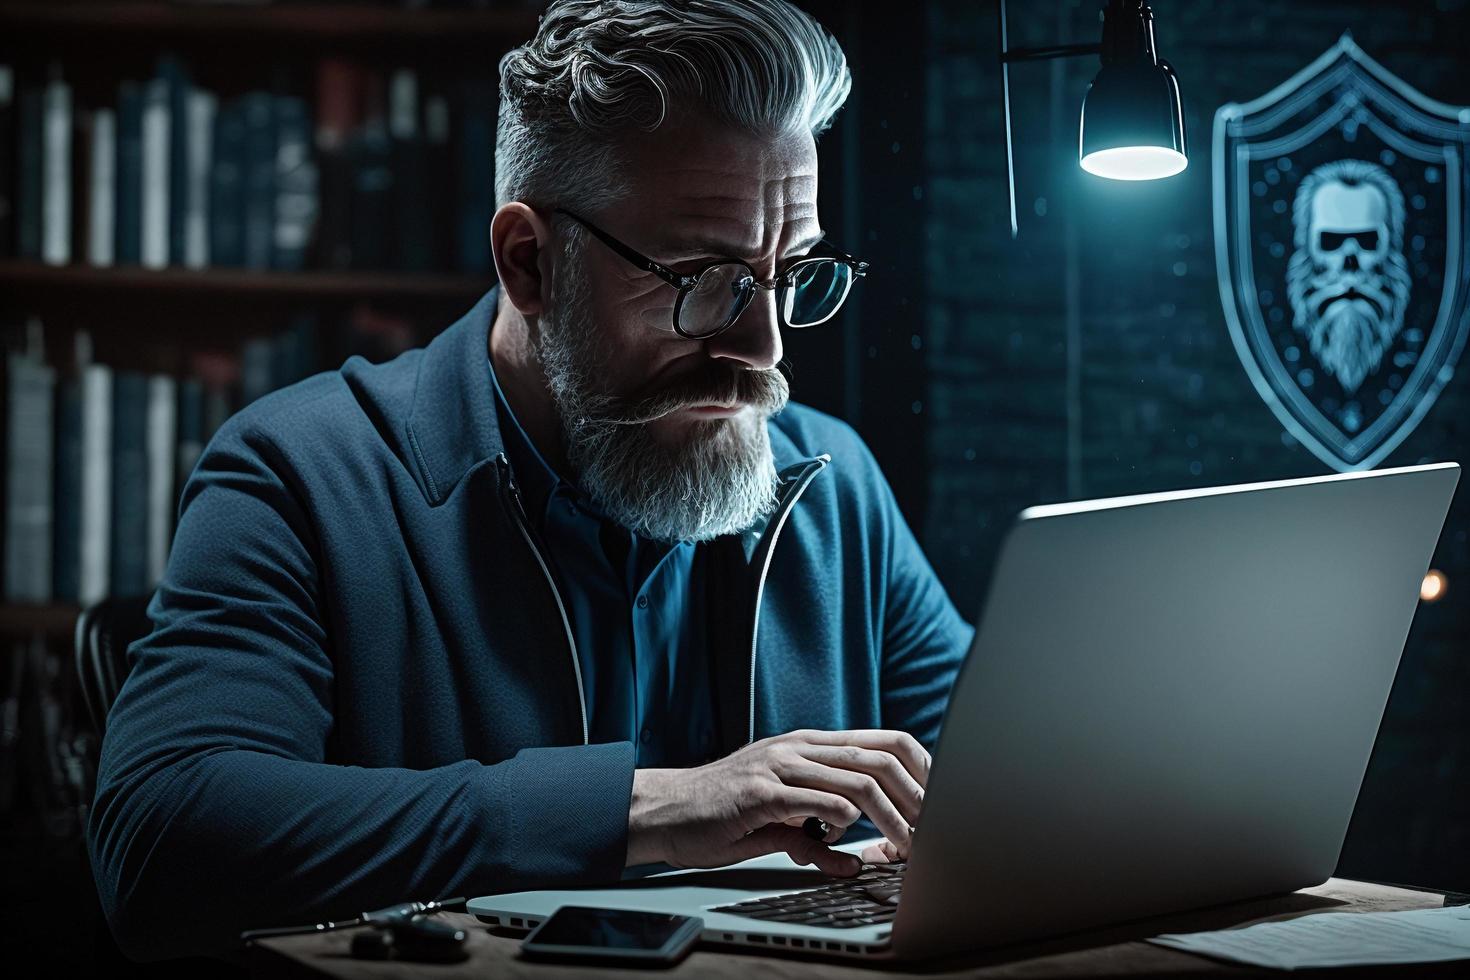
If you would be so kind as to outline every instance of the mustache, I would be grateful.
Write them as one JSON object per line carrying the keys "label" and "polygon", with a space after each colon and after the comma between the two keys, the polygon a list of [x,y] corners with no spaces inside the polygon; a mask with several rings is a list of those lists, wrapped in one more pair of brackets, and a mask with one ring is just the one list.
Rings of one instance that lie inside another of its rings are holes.
{"label": "mustache", "polygon": [[775,369],[741,369],[719,362],[712,363],[644,395],[634,395],[613,403],[603,417],[606,421],[621,425],[644,425],[686,407],[711,404],[728,405],[737,404],[749,406],[763,416],[773,415],[784,408],[789,397],[789,384],[782,373]]}
{"label": "mustache", "polygon": [[1352,276],[1318,276],[1311,281],[1306,297],[1307,303],[1320,318],[1329,305],[1342,300],[1362,300],[1374,309],[1375,315],[1382,317],[1390,301],[1387,286],[1380,276],[1368,275]]}

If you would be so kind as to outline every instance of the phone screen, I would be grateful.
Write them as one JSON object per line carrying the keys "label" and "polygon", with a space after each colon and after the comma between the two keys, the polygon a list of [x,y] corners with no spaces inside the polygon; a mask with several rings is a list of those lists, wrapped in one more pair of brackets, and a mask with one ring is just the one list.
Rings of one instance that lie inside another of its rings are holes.
{"label": "phone screen", "polygon": [[559,946],[581,946],[605,949],[659,951],[689,920],[689,916],[661,913],[576,907],[563,907],[546,920],[528,939],[530,943]]}

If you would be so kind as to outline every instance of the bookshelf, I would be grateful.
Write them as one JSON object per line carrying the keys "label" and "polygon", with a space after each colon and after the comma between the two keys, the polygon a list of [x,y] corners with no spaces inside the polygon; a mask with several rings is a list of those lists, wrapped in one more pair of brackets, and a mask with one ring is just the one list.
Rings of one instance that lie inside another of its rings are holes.
{"label": "bookshelf", "polygon": [[40,300],[59,295],[74,301],[81,293],[103,300],[131,296],[168,295],[229,301],[261,298],[314,300],[473,301],[493,285],[493,279],[477,276],[431,273],[306,270],[298,272],[262,271],[232,268],[155,270],[133,267],[54,266],[22,260],[0,260],[0,290],[19,300]]}
{"label": "bookshelf", "polygon": [[181,3],[82,0],[74,3],[57,0],[10,0],[0,5],[0,32],[23,31],[52,43],[96,41],[93,31],[104,30],[108,39],[127,34],[182,44],[227,34],[231,43],[288,43],[296,46],[407,44],[460,48],[507,45],[532,35],[540,14],[531,3],[507,8],[453,10],[443,9],[407,9],[340,2],[281,5]]}
{"label": "bookshelf", "polygon": [[[465,174],[488,184],[493,160],[495,70],[500,54],[534,34],[542,5],[528,0],[504,0],[472,7],[433,2],[411,8],[398,0],[315,2],[218,3],[153,0],[0,0],[0,66],[10,65],[9,142],[0,141],[12,169],[0,168],[0,195],[18,202],[22,88],[45,88],[59,66],[70,93],[72,213],[68,262],[60,263],[22,252],[15,209],[0,247],[0,323],[13,338],[33,318],[45,325],[45,356],[58,386],[76,371],[66,361],[78,331],[92,335],[96,358],[119,371],[171,374],[180,387],[202,357],[218,369],[221,350],[234,349],[234,370],[204,384],[229,385],[234,409],[245,402],[249,358],[241,346],[279,335],[303,352],[294,376],[335,367],[354,350],[343,337],[360,328],[368,344],[404,345],[406,336],[421,344],[468,309],[494,282],[483,241],[486,193],[467,188]],[[242,103],[254,91],[299,100],[309,128],[296,130],[315,157],[318,176],[313,236],[284,268],[273,258],[223,258],[209,229],[209,261],[181,260],[178,243],[170,238],[166,263],[117,252],[95,265],[86,245],[90,133],[94,112],[110,109],[121,154],[121,83],[130,79],[144,90],[167,58],[185,66],[184,85],[214,92],[217,101],[206,125],[216,127],[227,102]],[[79,606],[71,599],[0,601],[0,638],[45,637],[49,646],[68,651]],[[343,201],[360,208],[363,166],[387,168],[416,196],[406,212],[391,194],[371,200],[366,223],[395,244],[359,262],[358,239],[364,221],[343,225]],[[414,171],[400,172],[404,142],[397,128],[396,75],[413,72]],[[350,262],[320,245],[349,239],[354,253]],[[334,128],[336,158],[323,150],[323,123]],[[407,236],[400,234],[414,209],[430,214]],[[375,145],[354,143],[377,119],[380,134]],[[464,146],[489,144],[491,155],[473,155]],[[434,142],[434,119],[451,134]]]}

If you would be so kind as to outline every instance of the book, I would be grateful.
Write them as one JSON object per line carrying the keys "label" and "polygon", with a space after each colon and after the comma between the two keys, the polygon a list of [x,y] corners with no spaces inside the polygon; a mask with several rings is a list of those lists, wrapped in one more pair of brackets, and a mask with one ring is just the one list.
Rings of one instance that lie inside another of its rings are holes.
{"label": "book", "polygon": [[135,81],[125,80],[119,84],[118,94],[114,206],[115,210],[115,238],[114,261],[120,265],[135,265],[142,261],[142,195],[143,173],[142,140],[143,87]]}
{"label": "book", "polygon": [[89,260],[89,242],[91,218],[91,161],[95,124],[95,111],[79,104],[73,108],[73,123],[70,144],[70,184],[68,191],[70,198],[70,225],[69,236],[73,261],[86,264]]}
{"label": "book", "polygon": [[168,266],[170,257],[171,121],[168,81],[157,78],[147,83],[144,91],[141,130],[141,262],[146,268],[160,269]]}
{"label": "book", "polygon": [[275,204],[273,263],[278,269],[299,270],[305,266],[309,247],[318,216],[318,172],[312,152],[313,133],[306,102],[296,96],[280,95],[275,97],[276,143],[276,168],[274,176]]}
{"label": "book", "polygon": [[54,372],[37,353],[13,352],[6,359],[6,480],[4,562],[4,595],[7,602],[42,603],[50,601],[52,594]]}
{"label": "book", "polygon": [[459,137],[458,202],[459,223],[457,232],[459,270],[468,274],[488,274],[493,267],[489,241],[489,226],[494,210],[494,156],[497,95],[492,83],[485,79],[469,79],[462,86],[462,120]]}
{"label": "book", "polygon": [[80,369],[81,412],[80,457],[81,473],[78,512],[80,554],[77,601],[86,607],[108,596],[110,584],[112,506],[112,442],[113,372],[109,366],[98,364],[87,364]]}
{"label": "book", "polygon": [[18,123],[15,106],[15,92],[14,69],[9,65],[0,63],[0,258],[9,257],[15,253],[16,157],[18,136],[16,129]]}
{"label": "book", "polygon": [[44,124],[43,95],[39,88],[27,86],[20,90],[18,100],[16,227],[16,254],[23,259],[40,260],[42,256],[42,199]]}
{"label": "book", "polygon": [[92,266],[106,267],[114,265],[116,238],[115,213],[116,175],[116,113],[113,109],[99,108],[92,112],[90,155],[88,178],[87,232],[86,236],[87,260]]}
{"label": "book", "polygon": [[51,265],[65,265],[70,262],[72,222],[71,208],[72,192],[72,100],[70,86],[59,77],[53,77],[46,85],[44,96],[44,138],[42,168],[42,260]]}
{"label": "book", "polygon": [[212,174],[215,122],[218,102],[214,94],[201,88],[190,92],[187,104],[187,153],[185,158],[186,178],[184,185],[184,230],[182,262],[186,268],[201,269],[210,265],[211,221],[210,193]]}
{"label": "book", "polygon": [[375,73],[367,76],[365,84],[365,105],[363,122],[351,139],[348,157],[352,181],[349,234],[353,269],[388,269],[391,254],[390,243],[394,234],[392,196],[394,184],[391,162],[391,149],[384,109],[382,77]]}
{"label": "book", "polygon": [[453,168],[451,114],[448,98],[442,92],[426,96],[424,103],[424,126],[426,166],[426,184],[429,214],[429,234],[432,245],[432,267],[437,270],[446,270],[454,267],[454,236],[455,182]]}
{"label": "book", "polygon": [[242,405],[247,405],[274,389],[272,339],[268,337],[255,337],[246,341],[241,347],[241,397]]}
{"label": "book", "polygon": [[165,89],[169,120],[168,147],[168,264],[179,266],[185,265],[187,229],[187,200],[190,175],[189,168],[190,124],[189,105],[193,87],[188,72],[182,62],[173,54],[163,54],[157,61],[156,77]]}
{"label": "book", "polygon": [[392,145],[394,224],[392,264],[397,269],[420,272],[431,270],[434,264],[429,185],[426,150],[419,123],[418,77],[411,69],[400,69],[392,74],[389,93],[389,129]]}
{"label": "book", "polygon": [[174,473],[177,431],[177,383],[167,374],[155,374],[148,377],[145,440],[147,464],[146,527],[146,582],[150,591],[161,579],[167,562],[173,527],[173,513],[176,502]]}
{"label": "book", "polygon": [[80,377],[73,373],[58,380],[55,410],[55,433],[53,503],[53,598],[58,601],[76,603],[80,593],[81,540],[80,511],[82,468],[82,398]]}
{"label": "book", "polygon": [[217,109],[212,152],[213,164],[210,176],[210,259],[214,265],[236,267],[244,265],[245,255],[244,223],[245,219],[245,122],[240,101],[236,100]]}
{"label": "book", "polygon": [[241,96],[240,103],[244,118],[243,178],[244,182],[244,246],[243,265],[253,269],[270,269],[272,262],[275,216],[276,147],[274,117],[274,99],[270,92],[254,91]]}
{"label": "book", "polygon": [[202,379],[195,377],[186,377],[178,383],[177,427],[178,435],[175,462],[175,476],[174,499],[177,504],[184,485],[192,472],[204,448],[204,385]]}
{"label": "book", "polygon": [[320,178],[320,215],[314,247],[315,263],[321,268],[345,270],[352,266],[350,217],[352,207],[353,185],[348,152],[349,140],[357,125],[362,73],[353,63],[339,57],[325,57],[317,66],[314,143]]}
{"label": "book", "polygon": [[148,383],[146,374],[130,371],[117,371],[113,381],[112,422],[112,485],[110,579],[109,595],[116,597],[139,596],[147,593],[147,487],[148,483],[147,432]]}

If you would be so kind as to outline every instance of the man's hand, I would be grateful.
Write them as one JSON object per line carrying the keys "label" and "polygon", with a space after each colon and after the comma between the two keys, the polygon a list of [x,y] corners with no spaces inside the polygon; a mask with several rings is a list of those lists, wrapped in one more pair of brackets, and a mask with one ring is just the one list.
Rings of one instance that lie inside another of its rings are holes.
{"label": "man's hand", "polygon": [[[928,752],[908,733],[887,730],[827,731],[801,730],[755,742],[720,760],[692,769],[636,769],[629,818],[627,864],[634,865],[661,861],[679,867],[714,867],[784,850],[799,864],[813,864],[829,875],[854,875],[862,867],[859,857],[827,847],[864,814],[888,840],[864,850],[862,861],[885,862],[906,859],[922,803],[931,761]],[[818,817],[832,828],[826,841],[813,840],[800,829],[808,817]]]}

